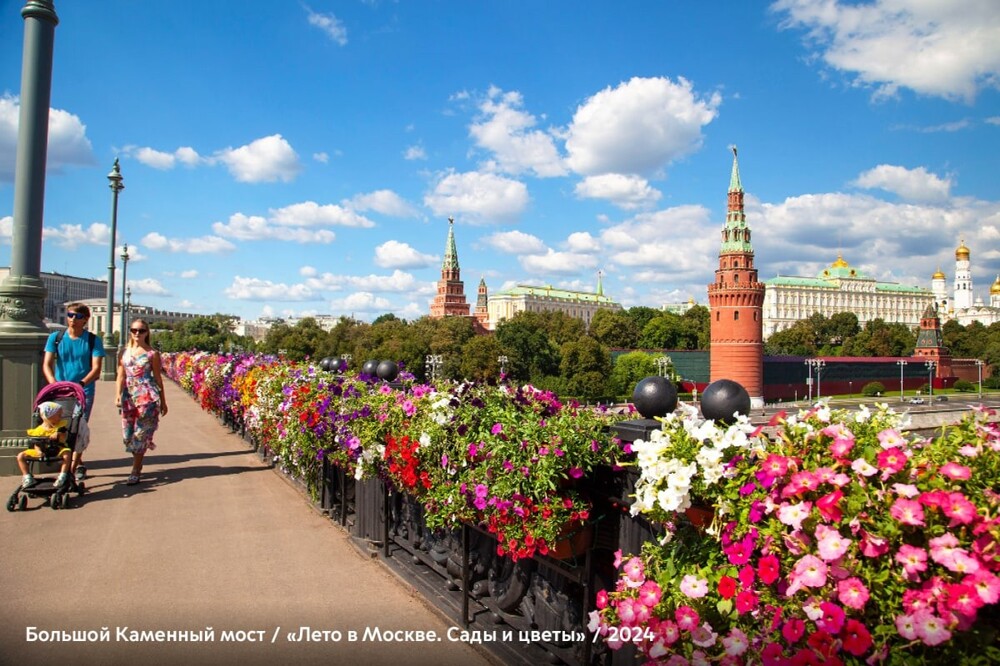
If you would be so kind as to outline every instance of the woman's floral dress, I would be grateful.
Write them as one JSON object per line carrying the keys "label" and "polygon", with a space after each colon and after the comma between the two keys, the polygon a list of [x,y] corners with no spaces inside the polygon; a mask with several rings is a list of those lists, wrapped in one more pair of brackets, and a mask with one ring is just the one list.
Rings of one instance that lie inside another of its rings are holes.
{"label": "woman's floral dress", "polygon": [[147,352],[139,348],[127,348],[123,355],[122,362],[125,372],[125,390],[122,397],[122,419],[123,437],[126,450],[135,454],[155,449],[153,437],[158,425],[160,411],[159,407],[160,395],[154,379],[152,367],[152,355],[159,353],[154,350]]}

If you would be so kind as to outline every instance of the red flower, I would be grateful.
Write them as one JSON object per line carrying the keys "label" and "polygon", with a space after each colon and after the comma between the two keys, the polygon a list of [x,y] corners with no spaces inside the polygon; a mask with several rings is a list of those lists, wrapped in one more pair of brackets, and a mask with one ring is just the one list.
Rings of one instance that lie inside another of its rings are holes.
{"label": "red flower", "polygon": [[854,619],[848,619],[845,625],[843,639],[843,649],[853,655],[857,656],[861,656],[869,650],[873,643],[871,635],[865,626],[860,622]]}
{"label": "red flower", "polygon": [[769,585],[775,582],[778,578],[780,574],[780,564],[778,558],[774,555],[765,555],[758,560],[758,575],[763,583]]}
{"label": "red flower", "polygon": [[718,592],[721,597],[725,599],[731,599],[736,592],[736,580],[729,576],[722,576],[719,581],[718,586]]}

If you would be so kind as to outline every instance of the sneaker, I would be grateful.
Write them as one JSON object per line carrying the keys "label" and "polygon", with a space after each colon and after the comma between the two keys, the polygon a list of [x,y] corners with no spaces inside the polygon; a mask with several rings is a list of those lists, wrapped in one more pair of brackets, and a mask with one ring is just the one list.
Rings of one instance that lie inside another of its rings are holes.
{"label": "sneaker", "polygon": [[75,472],[75,479],[78,483],[84,481],[87,477],[87,468],[83,465],[79,465]]}
{"label": "sneaker", "polygon": [[61,488],[67,485],[69,481],[69,477],[68,473],[60,473],[54,485],[57,488]]}
{"label": "sneaker", "polygon": [[28,474],[23,477],[21,485],[22,489],[29,489],[37,485],[38,481],[30,474]]}

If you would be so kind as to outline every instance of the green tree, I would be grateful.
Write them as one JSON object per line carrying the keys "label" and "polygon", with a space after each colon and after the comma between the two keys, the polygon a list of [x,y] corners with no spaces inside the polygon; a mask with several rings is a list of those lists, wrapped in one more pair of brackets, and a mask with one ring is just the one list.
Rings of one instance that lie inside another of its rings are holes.
{"label": "green tree", "polygon": [[606,396],[607,392],[606,380],[611,370],[610,354],[606,347],[591,337],[585,336],[576,341],[565,343],[561,349],[560,375],[566,380],[571,394],[589,400],[597,399]]}
{"label": "green tree", "polygon": [[765,354],[772,355],[815,356],[817,351],[816,336],[811,320],[799,320],[788,328],[772,333],[765,342]]}
{"label": "green tree", "polygon": [[557,375],[560,361],[559,351],[551,341],[547,332],[537,317],[524,316],[531,313],[521,312],[497,325],[495,332],[496,338],[509,360],[508,373],[511,378],[520,381],[537,381],[539,377]]}
{"label": "green tree", "polygon": [[607,347],[631,349],[636,347],[639,337],[639,331],[634,320],[625,311],[602,309],[596,312],[590,321],[589,335]]}
{"label": "green tree", "polygon": [[608,380],[608,389],[611,396],[617,399],[621,398],[630,399],[637,383],[647,377],[657,374],[656,362],[653,356],[642,352],[630,352],[617,357]]}
{"label": "green tree", "polygon": [[697,333],[697,341],[695,346],[683,347],[687,349],[707,350],[710,346],[711,332],[711,314],[708,308],[702,305],[695,305],[685,312],[682,317],[689,327],[688,330]]}
{"label": "green tree", "polygon": [[318,324],[314,318],[308,317],[300,320],[293,326],[283,323],[277,324],[270,329],[262,345],[263,350],[268,353],[282,353],[288,358],[294,361],[300,361],[310,358],[318,361],[320,357],[316,353],[322,348],[328,348],[328,334]]}
{"label": "green tree", "polygon": [[678,315],[665,311],[649,321],[642,330],[638,343],[638,347],[644,349],[680,349],[681,340],[686,339],[686,332],[684,328],[684,320]]}
{"label": "green tree", "polygon": [[637,330],[641,332],[650,321],[661,314],[660,310],[646,306],[633,306],[626,311],[627,315],[634,321]]}
{"label": "green tree", "polygon": [[501,346],[493,335],[477,335],[468,340],[462,348],[461,359],[459,366],[459,374],[462,378],[480,381],[499,378],[501,369],[498,359],[503,352]]}

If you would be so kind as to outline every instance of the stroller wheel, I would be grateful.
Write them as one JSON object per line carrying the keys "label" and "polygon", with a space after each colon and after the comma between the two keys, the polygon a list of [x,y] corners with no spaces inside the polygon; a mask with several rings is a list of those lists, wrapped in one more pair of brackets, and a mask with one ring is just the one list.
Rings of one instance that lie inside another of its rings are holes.
{"label": "stroller wheel", "polygon": [[18,505],[18,509],[22,511],[26,510],[27,502],[27,496],[22,495],[19,500]]}
{"label": "stroller wheel", "polygon": [[15,494],[11,496],[8,500],[6,504],[6,508],[8,512],[12,512],[16,510],[18,496],[15,492]]}
{"label": "stroller wheel", "polygon": [[70,498],[68,493],[61,496],[60,505],[60,509],[65,509],[69,508],[69,502]]}
{"label": "stroller wheel", "polygon": [[51,508],[54,510],[58,510],[60,507],[61,499],[61,495],[57,493],[51,496],[50,501]]}

